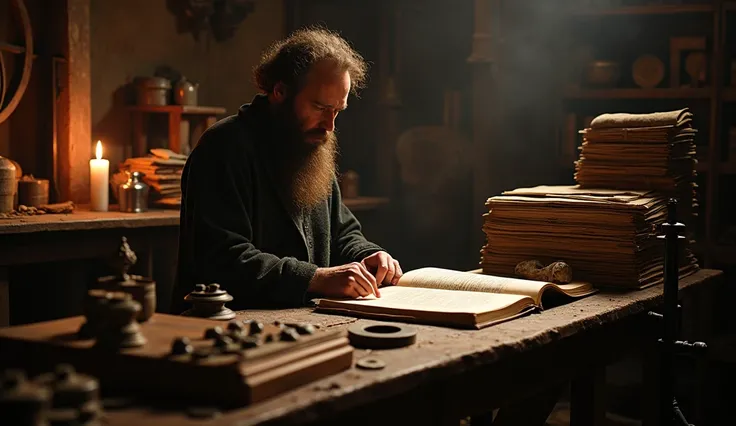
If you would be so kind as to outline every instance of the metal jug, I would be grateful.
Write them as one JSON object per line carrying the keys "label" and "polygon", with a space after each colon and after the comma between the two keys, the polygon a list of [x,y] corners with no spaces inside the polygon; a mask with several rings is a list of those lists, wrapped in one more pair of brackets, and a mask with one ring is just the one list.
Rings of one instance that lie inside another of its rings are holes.
{"label": "metal jug", "polygon": [[198,102],[197,96],[198,92],[198,84],[187,80],[187,79],[183,77],[175,84],[174,91],[174,102],[179,105],[196,106]]}
{"label": "metal jug", "polygon": [[129,178],[127,182],[119,186],[119,196],[120,212],[132,212],[139,213],[147,211],[148,209],[149,186],[142,179],[145,175],[144,173],[136,171],[127,173],[129,174]]}

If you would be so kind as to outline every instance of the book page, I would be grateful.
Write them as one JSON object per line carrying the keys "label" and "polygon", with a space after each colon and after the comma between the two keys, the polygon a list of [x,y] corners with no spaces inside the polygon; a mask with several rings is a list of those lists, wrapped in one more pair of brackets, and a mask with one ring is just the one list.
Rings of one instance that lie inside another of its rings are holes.
{"label": "book page", "polygon": [[450,291],[428,288],[419,289],[406,287],[395,286],[381,288],[381,297],[377,298],[373,295],[362,298],[345,300],[340,300],[340,304],[364,305],[404,310],[416,310],[436,312],[450,312],[478,314],[502,309],[520,300],[524,296],[501,294],[480,294],[472,292]]}
{"label": "book page", "polygon": [[427,267],[406,272],[399,280],[398,286],[409,287],[417,287],[464,291],[492,293],[523,295],[531,297],[538,303],[541,290],[549,283],[537,281],[503,277],[437,268]]}
{"label": "book page", "polygon": [[397,320],[407,320],[430,324],[453,325],[479,328],[524,314],[535,307],[533,300],[526,296],[505,294],[453,291],[438,289],[392,286],[383,288],[380,299],[372,295],[356,299],[317,299],[317,310],[337,312],[343,315],[353,315],[374,317]]}

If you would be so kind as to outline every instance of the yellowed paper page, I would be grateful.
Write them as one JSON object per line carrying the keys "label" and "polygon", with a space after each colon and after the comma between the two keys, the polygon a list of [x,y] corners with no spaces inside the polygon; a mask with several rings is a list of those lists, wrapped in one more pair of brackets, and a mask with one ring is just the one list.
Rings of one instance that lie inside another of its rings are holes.
{"label": "yellowed paper page", "polygon": [[[407,287],[416,287],[477,292],[520,295],[529,296],[538,304],[540,292],[547,283],[538,281],[479,274],[468,272],[449,270],[440,268],[426,267],[407,272],[399,279],[398,286]],[[385,290],[381,289],[382,295]]]}

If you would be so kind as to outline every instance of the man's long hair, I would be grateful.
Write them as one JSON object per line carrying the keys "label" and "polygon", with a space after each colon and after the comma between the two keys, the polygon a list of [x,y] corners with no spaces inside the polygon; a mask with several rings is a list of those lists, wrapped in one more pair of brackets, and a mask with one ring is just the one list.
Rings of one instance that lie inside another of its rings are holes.
{"label": "man's long hair", "polygon": [[327,133],[325,143],[317,145],[307,144],[300,130],[300,124],[294,112],[293,102],[296,95],[302,88],[308,74],[314,65],[327,61],[338,70],[348,72],[351,82],[350,92],[357,95],[358,90],[364,87],[367,74],[367,65],[363,58],[340,36],[326,29],[317,27],[311,27],[297,30],[287,38],[272,45],[263,55],[259,64],[254,71],[255,82],[260,90],[266,93],[272,93],[276,84],[281,83],[287,87],[287,99],[275,108],[276,126],[281,128],[274,130],[281,140],[276,149],[281,149],[279,176],[282,180],[283,189],[287,191],[294,208],[301,210],[308,210],[326,199],[332,191],[333,183],[337,170],[336,157],[338,153],[336,135],[332,132]]}
{"label": "man's long hair", "polygon": [[287,38],[276,43],[269,47],[262,56],[259,64],[254,68],[254,77],[257,88],[266,93],[270,93],[278,82],[282,82],[294,93],[298,92],[305,80],[307,74],[314,64],[326,60],[332,62],[340,69],[348,72],[351,80],[351,93],[357,95],[359,90],[364,87],[367,75],[368,65],[362,56],[352,48],[348,42],[336,33],[321,27],[307,27],[296,31]]}

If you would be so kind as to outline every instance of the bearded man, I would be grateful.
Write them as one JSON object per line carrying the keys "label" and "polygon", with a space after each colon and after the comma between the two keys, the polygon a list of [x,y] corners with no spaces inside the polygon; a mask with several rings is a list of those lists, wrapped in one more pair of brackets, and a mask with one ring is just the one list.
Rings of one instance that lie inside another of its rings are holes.
{"label": "bearded man", "polygon": [[335,133],[335,118],[347,108],[348,96],[363,87],[367,72],[366,62],[344,39],[329,31],[321,29],[304,29],[296,32],[267,51],[253,73],[261,94],[240,108],[238,114],[221,120],[206,131],[189,157],[182,176],[182,194],[177,287],[174,293],[174,311],[184,310],[183,297],[199,283],[218,283],[235,297],[228,306],[236,308],[300,306],[315,297],[358,297],[373,294],[380,297],[380,285],[396,284],[402,273],[399,263],[381,248],[364,237],[360,223],[343,203],[336,178],[337,139]]}

